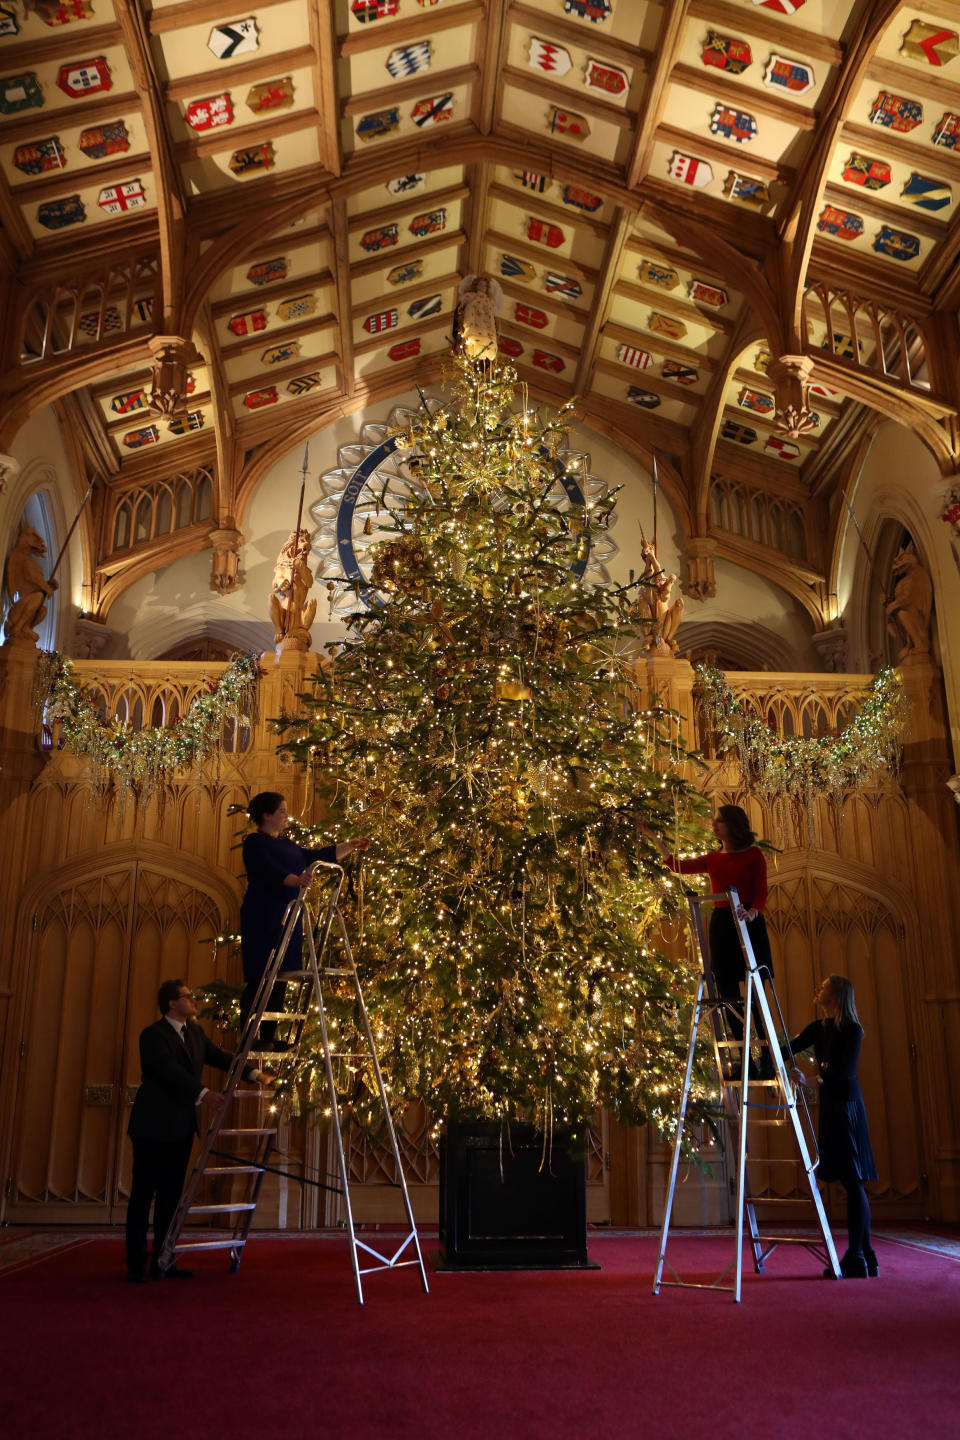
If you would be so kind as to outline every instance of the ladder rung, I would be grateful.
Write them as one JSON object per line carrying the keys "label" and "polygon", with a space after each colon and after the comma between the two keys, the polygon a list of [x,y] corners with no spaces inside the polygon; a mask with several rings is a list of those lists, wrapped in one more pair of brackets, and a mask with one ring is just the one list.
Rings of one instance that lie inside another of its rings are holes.
{"label": "ladder rung", "polygon": [[218,1135],[223,1136],[252,1136],[275,1135],[277,1132],[277,1127],[267,1128],[257,1128],[247,1127],[245,1128],[224,1128],[218,1131]]}
{"label": "ladder rung", "polygon": [[255,1202],[243,1202],[241,1203],[233,1203],[198,1205],[189,1205],[187,1213],[191,1215],[225,1213],[239,1211],[249,1211],[255,1209]]}
{"label": "ladder rung", "polygon": [[182,1242],[178,1241],[174,1248],[177,1253],[185,1251],[221,1249],[225,1248],[234,1249],[241,1249],[246,1239],[232,1238],[234,1239],[222,1239],[207,1241],[194,1241]]}
{"label": "ladder rung", "polygon": [[257,1165],[249,1164],[250,1165],[222,1166],[206,1167],[202,1173],[208,1177],[220,1178],[218,1177],[246,1174],[260,1174],[263,1167]]}

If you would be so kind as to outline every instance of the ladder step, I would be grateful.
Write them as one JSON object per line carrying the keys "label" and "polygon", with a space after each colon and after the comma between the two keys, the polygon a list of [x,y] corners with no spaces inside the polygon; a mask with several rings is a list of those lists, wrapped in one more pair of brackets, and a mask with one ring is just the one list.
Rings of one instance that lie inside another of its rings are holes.
{"label": "ladder step", "polygon": [[243,1128],[223,1128],[216,1133],[221,1136],[252,1136],[275,1135],[277,1132],[277,1127],[267,1128],[258,1128],[247,1127]]}
{"label": "ladder step", "polygon": [[259,1174],[262,1170],[261,1166],[251,1164],[247,1165],[206,1167],[203,1172],[204,1176],[217,1178],[245,1174]]}
{"label": "ladder step", "polygon": [[191,1205],[186,1212],[190,1215],[228,1213],[239,1211],[251,1211],[256,1208],[255,1202],[244,1202],[240,1203],[209,1204],[205,1205]]}
{"label": "ladder step", "polygon": [[222,1249],[226,1248],[233,1249],[241,1249],[246,1239],[234,1238],[232,1239],[222,1239],[207,1241],[192,1241],[182,1242],[178,1241],[174,1248],[178,1254],[186,1251]]}

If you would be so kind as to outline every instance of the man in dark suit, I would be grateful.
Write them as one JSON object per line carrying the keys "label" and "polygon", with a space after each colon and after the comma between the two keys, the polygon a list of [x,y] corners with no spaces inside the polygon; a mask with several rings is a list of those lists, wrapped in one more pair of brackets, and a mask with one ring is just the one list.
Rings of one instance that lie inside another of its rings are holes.
{"label": "man in dark suit", "polygon": [[[193,994],[181,979],[163,981],[157,995],[162,1018],[140,1032],[139,1045],[143,1080],[135,1099],[128,1128],[133,1148],[133,1174],[126,1221],[126,1261],[129,1280],[142,1283],[147,1277],[147,1232],[151,1201],[154,1205],[152,1278],[159,1278],[158,1257],[181,1194],[201,1105],[216,1113],[224,1104],[223,1095],[203,1087],[201,1076],[204,1064],[227,1070],[233,1057],[210,1040],[193,1020],[196,1010]],[[271,1078],[247,1064],[242,1078],[266,1085]],[[167,1277],[187,1278],[193,1273],[174,1264],[166,1272]]]}

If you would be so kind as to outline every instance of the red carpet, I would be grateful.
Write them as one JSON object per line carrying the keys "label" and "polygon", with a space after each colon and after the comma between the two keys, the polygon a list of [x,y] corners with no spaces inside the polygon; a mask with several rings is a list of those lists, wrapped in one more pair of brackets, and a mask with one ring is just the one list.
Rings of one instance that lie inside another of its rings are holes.
{"label": "red carpet", "polygon": [[[5,1433],[28,1440],[196,1440],[233,1428],[262,1440],[328,1437],[386,1440],[573,1440],[755,1437],[759,1440],[835,1440],[954,1436],[959,1425],[960,1262],[904,1244],[876,1242],[882,1272],[878,1280],[828,1282],[806,1252],[777,1251],[765,1276],[746,1275],[744,1301],[738,1308],[727,1294],[674,1290],[651,1296],[655,1238],[593,1237],[590,1250],[601,1271],[499,1274],[430,1273],[431,1295],[423,1296],[414,1270],[366,1277],[366,1306],[356,1306],[343,1237],[257,1239],[251,1243],[239,1275],[230,1275],[221,1256],[202,1256],[194,1280],[131,1287],[122,1273],[122,1241],[103,1238],[71,1246],[1,1276]],[[676,1267],[709,1281],[730,1256],[729,1240],[690,1237],[670,1244]]]}

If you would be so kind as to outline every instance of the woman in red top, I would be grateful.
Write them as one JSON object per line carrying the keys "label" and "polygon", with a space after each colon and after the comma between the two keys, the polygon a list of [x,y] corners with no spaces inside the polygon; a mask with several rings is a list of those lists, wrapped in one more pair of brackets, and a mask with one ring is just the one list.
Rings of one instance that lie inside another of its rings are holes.
{"label": "woman in red top", "polygon": [[[713,831],[722,848],[701,856],[679,859],[671,854],[665,856],[670,868],[681,874],[709,874],[712,893],[721,893],[730,887],[736,888],[740,899],[738,916],[745,920],[758,967],[772,978],[773,962],[763,913],[767,897],[767,870],[765,857],[757,845],[747,814],[740,806],[724,805],[719,808],[713,822]],[[737,928],[727,899],[714,902],[709,928],[709,943],[711,967],[719,997],[728,1004],[728,1027],[732,1040],[743,1039],[741,983],[745,980],[746,968]],[[764,1046],[759,1078],[772,1078],[774,1072],[770,1055]]]}

